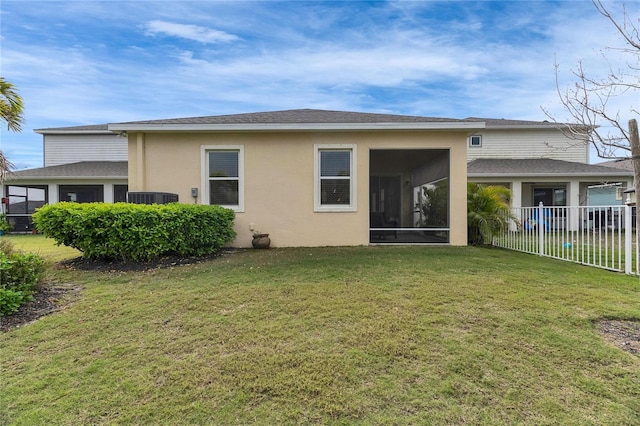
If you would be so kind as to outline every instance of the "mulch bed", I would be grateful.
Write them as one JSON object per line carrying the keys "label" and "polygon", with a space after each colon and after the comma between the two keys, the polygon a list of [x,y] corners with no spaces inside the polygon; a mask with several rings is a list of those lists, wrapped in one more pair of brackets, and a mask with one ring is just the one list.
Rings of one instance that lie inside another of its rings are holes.
{"label": "mulch bed", "polygon": [[154,269],[167,268],[184,265],[203,263],[222,256],[228,255],[234,252],[234,249],[226,248],[215,253],[203,256],[182,257],[180,256],[166,256],[150,261],[108,261],[87,259],[83,257],[79,257],[61,262],[59,263],[60,267],[72,269],[105,272],[137,272],[146,271]]}
{"label": "mulch bed", "polygon": [[43,284],[34,295],[34,299],[21,306],[18,311],[11,315],[7,316],[0,316],[0,331],[6,332],[30,323],[39,318],[57,311],[67,306],[71,301],[76,299],[81,290],[79,286],[52,284]]}

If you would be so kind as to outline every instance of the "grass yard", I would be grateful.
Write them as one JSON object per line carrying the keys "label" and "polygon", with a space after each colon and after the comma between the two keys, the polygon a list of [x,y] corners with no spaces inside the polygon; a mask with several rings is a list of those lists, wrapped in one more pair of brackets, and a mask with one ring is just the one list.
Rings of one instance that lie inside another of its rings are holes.
{"label": "grass yard", "polygon": [[48,261],[54,262],[77,257],[82,255],[82,253],[75,249],[64,246],[56,246],[52,239],[48,239],[41,235],[5,235],[0,237],[0,241],[8,241],[12,243],[16,249],[27,252],[36,253]]}
{"label": "grass yard", "polygon": [[238,251],[201,264],[139,272],[86,272],[52,268],[49,279],[85,287],[78,300],[64,310],[0,336],[1,379],[0,384],[0,423],[15,424],[467,424],[558,424],[597,425],[640,424],[640,357],[619,350],[597,335],[595,322],[601,318],[640,319],[640,285],[637,278],[523,254],[494,249],[443,247],[361,247],[353,248],[278,249]]}

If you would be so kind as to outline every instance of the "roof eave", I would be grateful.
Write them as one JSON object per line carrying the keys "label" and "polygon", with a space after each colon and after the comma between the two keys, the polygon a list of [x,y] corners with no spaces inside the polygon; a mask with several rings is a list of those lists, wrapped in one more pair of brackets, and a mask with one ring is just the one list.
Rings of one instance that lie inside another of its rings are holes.
{"label": "roof eave", "polygon": [[165,132],[169,131],[184,132],[213,132],[236,131],[305,131],[316,130],[333,131],[338,130],[351,131],[374,130],[477,130],[485,128],[485,122],[423,122],[417,123],[410,123],[284,123],[221,124],[151,124],[117,123],[108,125],[109,131],[114,132],[128,131],[137,132]]}
{"label": "roof eave", "polygon": [[34,129],[34,132],[42,135],[53,134],[51,135],[60,134],[97,134],[114,135],[114,132],[110,130],[68,130],[46,129]]}
{"label": "roof eave", "polygon": [[11,183],[12,181],[23,180],[49,180],[53,179],[66,180],[117,180],[115,179],[123,180],[127,180],[129,175],[119,176],[57,176],[53,175],[41,176],[30,175],[28,176],[16,176],[8,177],[5,181],[5,183]]}
{"label": "roof eave", "polygon": [[568,173],[564,172],[560,173],[547,172],[543,173],[512,173],[508,172],[500,173],[493,172],[489,173],[473,172],[468,172],[467,177],[476,177],[480,178],[495,177],[501,178],[510,177],[596,177],[600,178],[605,177],[613,177],[617,178],[624,177],[633,177],[633,174],[627,173],[609,173],[605,174],[601,173]]}

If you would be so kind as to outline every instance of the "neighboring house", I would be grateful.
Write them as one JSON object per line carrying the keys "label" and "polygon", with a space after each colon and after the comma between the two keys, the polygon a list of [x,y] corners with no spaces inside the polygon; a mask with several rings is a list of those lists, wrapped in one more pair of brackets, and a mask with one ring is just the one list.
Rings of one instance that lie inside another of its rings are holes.
{"label": "neighboring house", "polygon": [[[466,164],[467,138],[485,126],[479,121],[379,114],[314,110],[283,111],[109,124],[109,130],[119,133],[127,132],[129,143],[129,190],[134,191],[176,193],[180,201],[222,205],[235,210],[237,238],[234,246],[249,247],[254,230],[269,233],[274,246],[316,246],[361,245],[373,243],[430,243],[466,245]],[[418,195],[426,188],[440,188],[437,212],[416,222],[416,210],[420,208]]]}
{"label": "neighboring house", "polygon": [[[604,204],[615,198],[617,201],[619,198],[619,193],[622,189],[622,203],[635,205],[635,189],[634,182],[626,187],[620,187],[604,189],[600,192],[605,192],[606,200],[601,200]],[[634,169],[632,160],[629,158],[625,159],[619,159],[602,162],[598,164],[600,165],[628,171],[634,175]],[[610,204],[616,204],[615,202]]]}
{"label": "neighboring house", "polygon": [[103,201],[108,202],[125,201],[128,188],[127,167],[127,139],[120,137],[107,129],[106,125],[99,125],[69,127],[35,130],[43,136],[44,167],[13,172],[3,186],[3,211],[17,233],[31,230],[31,214],[42,205],[59,201],[71,201],[84,202]]}
{"label": "neighboring house", "polygon": [[[594,204],[589,195],[593,188],[614,187],[626,187],[631,185],[633,174],[627,171],[603,166],[543,158],[535,159],[483,159],[479,158],[468,163],[468,177],[470,181],[479,182],[487,184],[508,186],[512,191],[512,207],[524,207],[537,206],[541,202],[546,206],[569,206],[602,205],[601,199]],[[614,190],[614,204],[623,204],[620,197],[616,202]]]}
{"label": "neighboring house", "polygon": [[589,164],[589,144],[572,140],[564,136],[555,123],[498,119],[482,119],[486,124],[485,129],[470,137],[468,151],[468,181],[487,184],[504,185],[512,190],[512,206],[517,207],[537,206],[541,202],[548,206],[573,206],[615,204],[622,204],[621,189],[633,185],[633,171]]}

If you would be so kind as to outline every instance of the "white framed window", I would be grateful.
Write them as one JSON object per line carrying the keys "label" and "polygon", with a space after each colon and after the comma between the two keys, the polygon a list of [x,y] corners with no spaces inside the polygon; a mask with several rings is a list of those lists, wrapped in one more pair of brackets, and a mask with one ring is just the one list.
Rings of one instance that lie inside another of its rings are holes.
{"label": "white framed window", "polygon": [[356,146],[348,144],[332,144],[322,145],[317,143],[314,147],[314,172],[315,176],[314,183],[314,210],[318,212],[335,212],[356,211],[357,207],[356,200],[356,169],[354,165],[356,156]]}
{"label": "white framed window", "polygon": [[244,212],[244,151],[243,146],[237,145],[214,145],[214,146],[202,146],[202,171],[203,179],[202,186],[204,194],[202,202],[205,204],[218,205],[232,209],[237,212]]}
{"label": "white framed window", "polygon": [[473,135],[469,137],[469,146],[472,147],[481,147],[482,145],[482,136],[480,135]]}

